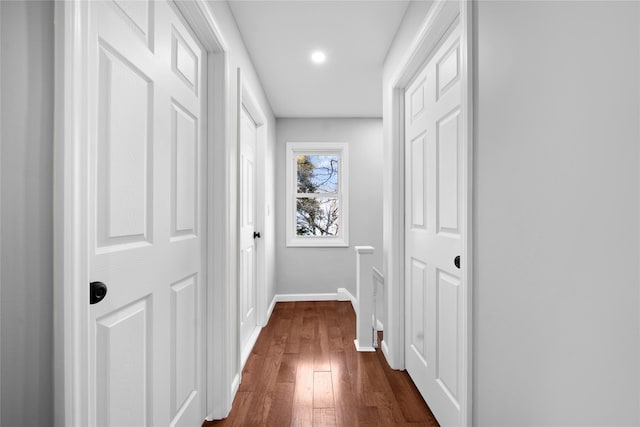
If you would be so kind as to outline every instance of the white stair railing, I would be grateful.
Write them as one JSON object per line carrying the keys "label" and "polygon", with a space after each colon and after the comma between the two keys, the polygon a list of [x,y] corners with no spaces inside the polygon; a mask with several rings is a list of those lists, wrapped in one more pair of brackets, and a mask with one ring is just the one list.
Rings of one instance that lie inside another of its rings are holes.
{"label": "white stair railing", "polygon": [[[373,344],[374,348],[378,348],[378,326],[381,322],[378,321],[379,316],[377,311],[378,303],[378,289],[384,290],[384,277],[380,271],[374,267],[372,267],[373,293],[373,331],[374,329]],[[382,293],[381,297],[384,298],[384,293]]]}
{"label": "white stair railing", "polygon": [[374,292],[374,281],[371,273],[373,268],[373,255],[375,248],[371,246],[355,246],[356,256],[357,305],[356,314],[356,338],[354,342],[357,351],[375,351],[375,340],[377,340],[377,334],[374,315],[375,299]]}

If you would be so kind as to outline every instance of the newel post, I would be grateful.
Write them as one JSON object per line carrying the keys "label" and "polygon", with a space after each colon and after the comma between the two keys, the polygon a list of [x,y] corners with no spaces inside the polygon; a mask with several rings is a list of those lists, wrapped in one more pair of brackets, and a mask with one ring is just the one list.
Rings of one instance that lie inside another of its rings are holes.
{"label": "newel post", "polygon": [[357,301],[356,318],[356,340],[354,340],[357,351],[375,351],[374,344],[374,336],[375,332],[373,323],[374,295],[372,271],[373,267],[373,255],[375,248],[371,246],[355,246],[357,260],[356,267],[357,293],[356,297]]}

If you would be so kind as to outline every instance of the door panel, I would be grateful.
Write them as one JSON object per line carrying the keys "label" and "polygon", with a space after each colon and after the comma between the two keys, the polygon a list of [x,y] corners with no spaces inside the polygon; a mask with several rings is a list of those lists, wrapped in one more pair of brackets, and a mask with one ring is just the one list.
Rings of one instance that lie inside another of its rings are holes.
{"label": "door panel", "polygon": [[[150,356],[152,333],[150,321],[152,316],[149,300],[146,298],[110,313],[97,321],[97,362],[98,382],[97,398],[102,404],[98,406],[97,425],[102,426],[131,425],[149,425],[151,410],[151,391],[153,387]],[[120,351],[123,347],[129,349],[127,353]]]}
{"label": "door panel", "polygon": [[437,271],[438,295],[438,307],[437,312],[438,336],[437,349],[438,353],[436,371],[436,378],[443,391],[449,395],[451,402],[455,405],[459,405],[458,398],[458,390],[459,336],[458,338],[459,328],[458,322],[459,316],[459,293],[460,283],[459,279],[440,270]]}
{"label": "door panel", "polygon": [[170,347],[172,352],[171,381],[172,388],[171,413],[175,414],[190,399],[192,394],[197,391],[196,371],[197,361],[197,341],[196,332],[193,326],[195,322],[195,314],[197,310],[197,286],[196,281],[198,277],[194,275],[186,278],[171,286],[171,343]]}
{"label": "door panel", "polygon": [[203,368],[204,364],[203,319],[205,271],[204,212],[206,205],[205,122],[206,112],[203,50],[172,4],[166,1],[149,2],[129,1],[107,2],[89,2],[88,85],[88,147],[92,164],[89,189],[90,247],[94,249],[89,261],[90,280],[106,282],[109,291],[103,301],[90,307],[90,317],[93,323],[90,329],[89,368],[91,373],[89,417],[92,425],[200,425],[204,417]]}
{"label": "door panel", "polygon": [[460,217],[461,195],[461,131],[460,108],[461,102],[459,52],[459,29],[455,29],[405,91],[405,156],[405,209],[406,281],[406,369],[441,425],[461,425],[459,400],[462,338],[461,331],[462,319],[460,290],[461,286],[459,270],[454,266],[454,258],[461,253],[461,230]]}
{"label": "door panel", "polygon": [[128,20],[132,28],[133,32],[138,34],[146,42],[152,38],[152,35],[149,30],[153,27],[152,22],[154,21],[153,12],[153,1],[142,0],[138,1],[122,0],[113,0],[121,12],[123,17]]}
{"label": "door panel", "polygon": [[416,119],[420,114],[424,112],[425,102],[425,79],[423,79],[416,83],[415,83],[410,91],[408,91],[410,94],[410,100],[411,109],[409,110],[411,119],[412,121]]}
{"label": "door panel", "polygon": [[436,204],[437,208],[437,227],[438,233],[448,233],[459,236],[459,202],[460,198],[459,185],[459,146],[460,112],[457,110],[437,122],[437,177],[438,187]]}
{"label": "door panel", "polygon": [[198,69],[198,56],[190,47],[178,30],[174,28],[172,34],[172,69],[177,76],[181,78],[188,88],[192,89],[197,95]]}
{"label": "door panel", "polygon": [[411,194],[412,218],[411,225],[414,229],[419,228],[424,229],[426,226],[426,205],[425,194],[425,175],[423,166],[425,162],[425,156],[426,152],[425,148],[426,140],[426,136],[422,134],[411,142],[411,150],[410,155],[411,163],[411,183],[410,181]]}
{"label": "door panel", "polygon": [[103,42],[99,46],[99,66],[98,85],[99,89],[98,120],[98,156],[97,160],[98,172],[98,247],[105,247],[125,243],[148,241],[150,237],[152,211],[150,203],[153,180],[149,173],[152,168],[150,157],[152,140],[149,125],[153,115],[152,90],[152,80],[144,74],[110,46]]}
{"label": "door panel", "polygon": [[417,353],[420,358],[423,359],[423,363],[427,364],[425,349],[425,330],[424,313],[426,281],[426,274],[427,266],[423,263],[415,259],[411,259],[411,277],[410,277],[412,301],[411,312],[411,350]]}
{"label": "door panel", "polygon": [[172,170],[172,209],[173,237],[182,236],[196,236],[196,230],[198,207],[198,177],[197,173],[199,161],[198,156],[198,119],[174,101],[172,105],[172,147],[174,160]]}
{"label": "door panel", "polygon": [[458,82],[460,73],[460,45],[458,43],[451,46],[445,54],[441,56],[436,66],[437,70],[437,88],[438,100],[443,97],[447,90],[453,86],[454,84]]}
{"label": "door panel", "polygon": [[256,168],[257,131],[255,123],[243,107],[241,113],[241,133],[240,138],[241,142],[240,163],[241,191],[240,198],[241,202],[240,229],[240,280],[241,345],[244,355],[249,350],[247,346],[251,345],[250,339],[257,329],[256,286],[256,270],[255,241],[254,237],[256,208],[255,194],[256,178],[255,172]]}

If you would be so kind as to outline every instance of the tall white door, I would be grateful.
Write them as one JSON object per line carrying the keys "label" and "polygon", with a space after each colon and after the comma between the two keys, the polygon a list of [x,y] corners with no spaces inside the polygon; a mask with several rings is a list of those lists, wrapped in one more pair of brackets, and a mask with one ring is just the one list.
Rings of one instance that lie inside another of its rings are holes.
{"label": "tall white door", "polygon": [[241,108],[240,139],[241,143],[240,156],[240,293],[240,323],[242,354],[242,361],[244,362],[254,343],[258,333],[256,307],[257,300],[256,277],[256,247],[254,234],[256,230],[256,165],[257,133],[256,124],[246,110]]}
{"label": "tall white door", "polygon": [[88,365],[90,376],[89,416],[92,426],[197,426],[204,420],[203,310],[205,278],[205,148],[205,53],[173,5],[165,1],[113,1],[89,2],[89,38],[87,42],[88,106],[88,147],[91,164],[89,176],[89,271],[91,280],[106,283],[108,291],[103,301],[90,306]]}
{"label": "tall white door", "polygon": [[461,254],[461,142],[460,34],[458,28],[448,38],[405,91],[405,213],[405,284],[405,344],[406,369],[442,426],[461,426],[460,400],[462,363],[461,355],[463,318],[460,269],[456,265],[455,258]]}

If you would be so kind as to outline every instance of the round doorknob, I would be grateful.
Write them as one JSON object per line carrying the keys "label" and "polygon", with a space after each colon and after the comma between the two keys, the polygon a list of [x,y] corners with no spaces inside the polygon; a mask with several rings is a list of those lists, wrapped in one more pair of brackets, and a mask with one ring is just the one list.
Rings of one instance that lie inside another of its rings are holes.
{"label": "round doorknob", "polygon": [[103,300],[107,293],[107,285],[102,282],[97,281],[90,283],[90,304],[95,304]]}
{"label": "round doorknob", "polygon": [[459,255],[454,258],[454,264],[459,270],[460,266],[460,257]]}

